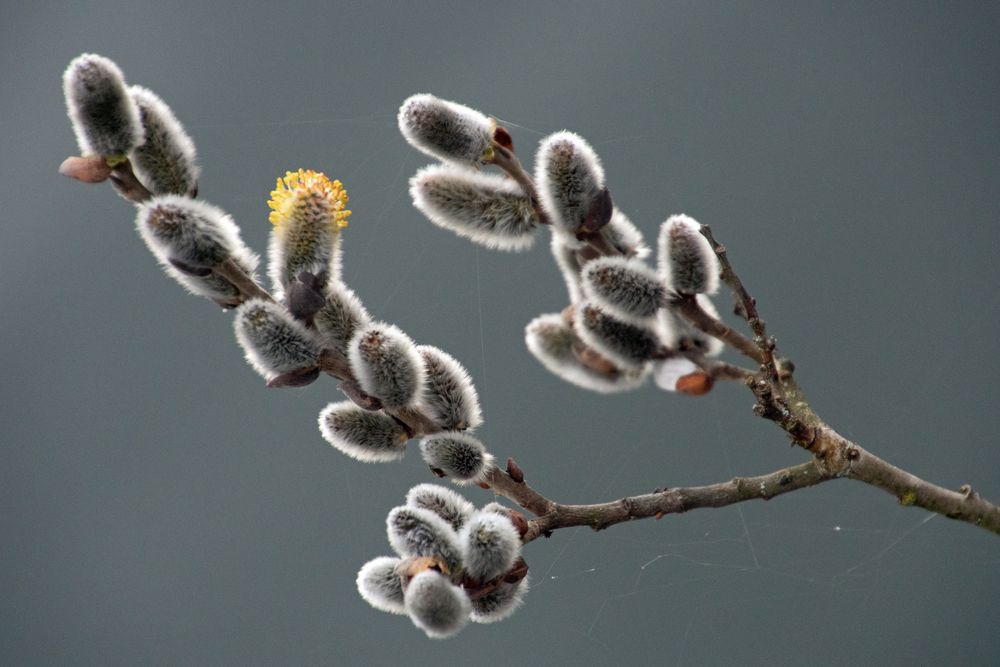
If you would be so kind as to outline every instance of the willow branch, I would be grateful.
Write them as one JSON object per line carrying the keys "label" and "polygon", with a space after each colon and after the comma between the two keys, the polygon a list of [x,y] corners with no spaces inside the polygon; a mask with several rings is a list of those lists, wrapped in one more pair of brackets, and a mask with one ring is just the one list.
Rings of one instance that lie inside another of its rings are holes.
{"label": "willow branch", "polygon": [[754,372],[743,367],[716,359],[710,359],[700,352],[695,350],[684,350],[679,353],[701,368],[713,379],[740,382],[746,384],[753,380]]}
{"label": "willow branch", "polygon": [[849,465],[845,474],[848,478],[857,480],[881,489],[895,496],[902,505],[920,507],[929,511],[984,528],[1000,535],[1000,507],[988,501],[975,492],[969,484],[963,485],[956,491],[946,489],[926,481],[889,463],[859,447],[848,451]]}
{"label": "willow branch", "polygon": [[734,330],[704,310],[693,296],[681,296],[670,304],[672,309],[682,315],[693,325],[698,329],[724,342],[748,357],[759,363],[764,363],[764,355],[758,345],[745,336]]}
{"label": "willow branch", "polygon": [[828,476],[852,479],[871,485],[893,495],[902,505],[918,507],[981,527],[1000,535],[1000,508],[975,493],[967,483],[956,492],[939,486],[901,469],[876,456],[838,433],[822,421],[810,407],[793,375],[794,366],[787,360],[780,360],[781,371],[774,353],[774,341],[768,337],[756,307],[756,299],[750,295],[728,260],[724,246],[715,240],[709,227],[703,225],[701,231],[710,243],[719,259],[722,268],[721,277],[732,289],[742,305],[746,319],[754,334],[754,341],[762,356],[762,372],[751,377],[747,385],[758,400],[753,409],[757,415],[774,422],[788,434],[794,443],[813,454]]}
{"label": "willow branch", "polygon": [[486,484],[498,495],[504,496],[534,514],[522,539],[526,543],[559,529],[580,526],[601,530],[623,522],[680,513],[699,508],[717,508],[749,500],[765,500],[838,478],[851,479],[879,488],[895,496],[901,505],[917,507],[1000,534],[1000,508],[983,498],[966,485],[955,491],[943,488],[896,467],[824,427],[818,435],[819,439],[837,440],[838,455],[812,459],[806,462],[757,476],[741,477],[705,486],[671,488],[603,503],[578,505],[562,504],[548,499],[525,482],[517,482],[506,472],[492,465],[485,475]]}
{"label": "willow branch", "polygon": [[[789,379],[783,383],[791,389],[790,395],[796,398],[789,403],[791,407],[786,418],[774,421],[791,435],[794,443],[811,452],[832,475],[858,481],[880,489],[894,496],[901,505],[919,507],[938,514],[975,525],[1000,535],[1000,508],[972,491],[970,484],[963,485],[958,491],[947,489],[899,468],[869,452],[856,443],[845,438],[819,419],[803,399],[795,383]],[[800,437],[807,432],[809,437]]]}
{"label": "willow branch", "polygon": [[512,150],[494,141],[492,145],[493,151],[491,162],[509,175],[514,181],[518,183],[524,192],[529,198],[533,209],[541,224],[550,225],[550,220],[540,205],[537,190],[532,178],[525,170]]}
{"label": "willow branch", "polygon": [[728,257],[725,246],[716,241],[709,226],[703,224],[700,231],[709,242],[719,260],[721,269],[720,277],[733,291],[739,300],[742,313],[754,335],[754,344],[760,352],[760,359],[772,379],[778,379],[778,370],[774,353],[775,344],[773,339],[767,335],[765,324],[758,314],[756,299],[750,295],[733,269]]}
{"label": "willow branch", "polygon": [[[526,543],[562,528],[586,526],[598,531],[623,522],[647,518],[655,518],[701,508],[716,508],[754,499],[768,500],[779,495],[816,485],[835,478],[818,460],[814,460],[753,477],[737,477],[727,481],[705,486],[672,488],[604,503],[581,505],[559,504],[544,498],[524,484],[493,489],[537,514],[538,518],[528,521],[528,529],[522,539]],[[542,511],[540,515],[530,505]]]}
{"label": "willow branch", "polygon": [[554,502],[546,498],[536,491],[524,481],[516,481],[505,471],[495,465],[490,465],[483,475],[484,484],[497,494],[506,497],[537,516],[544,516],[554,511],[557,506]]}

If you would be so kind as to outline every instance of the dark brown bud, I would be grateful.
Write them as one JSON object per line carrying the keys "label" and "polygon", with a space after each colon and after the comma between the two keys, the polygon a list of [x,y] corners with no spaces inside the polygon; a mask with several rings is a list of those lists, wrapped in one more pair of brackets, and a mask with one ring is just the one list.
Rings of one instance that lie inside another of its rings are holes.
{"label": "dark brown bud", "polygon": [[514,153],[514,149],[512,137],[505,127],[497,125],[493,134],[493,139],[496,143]]}
{"label": "dark brown bud", "polygon": [[280,374],[267,381],[267,387],[272,388],[297,387],[309,385],[319,377],[319,368],[315,366],[310,367],[306,367]]}
{"label": "dark brown bud", "polygon": [[582,229],[588,232],[594,232],[602,228],[610,221],[613,211],[613,205],[610,193],[606,186],[600,189],[594,197],[585,215],[582,226]]}
{"label": "dark brown bud", "polygon": [[341,382],[337,387],[358,406],[366,410],[373,411],[381,409],[382,405],[379,399],[364,392],[356,382],[354,380]]}
{"label": "dark brown bud", "polygon": [[522,580],[527,575],[529,567],[523,557],[518,557],[511,569],[503,576],[503,581],[510,584],[516,583]]}
{"label": "dark brown bud", "polygon": [[524,483],[524,475],[522,470],[514,460],[510,457],[507,458],[507,473],[516,483]]}
{"label": "dark brown bud", "polygon": [[505,508],[513,525],[518,531],[522,539],[527,532],[529,526],[526,517],[520,512],[510,508]]}
{"label": "dark brown bud", "polygon": [[301,271],[288,288],[286,299],[286,304],[289,310],[295,318],[310,325],[314,316],[325,304],[326,298],[323,292],[323,278],[307,271]]}

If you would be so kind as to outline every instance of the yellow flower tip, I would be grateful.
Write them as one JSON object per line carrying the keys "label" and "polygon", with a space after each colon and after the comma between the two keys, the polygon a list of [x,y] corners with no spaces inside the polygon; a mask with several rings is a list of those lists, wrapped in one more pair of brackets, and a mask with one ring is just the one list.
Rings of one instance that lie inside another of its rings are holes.
{"label": "yellow flower tip", "polygon": [[352,212],[344,208],[349,198],[339,180],[330,180],[325,174],[311,170],[300,169],[294,172],[288,171],[283,178],[277,178],[275,189],[271,193],[271,198],[267,203],[272,210],[268,220],[275,225],[281,225],[292,215],[298,203],[305,198],[314,201],[317,196],[327,203],[330,214],[329,223],[337,230],[348,226],[347,219]]}
{"label": "yellow flower tip", "polygon": [[124,154],[119,154],[109,155],[105,156],[105,161],[108,167],[113,168],[121,164],[122,164],[128,160],[128,155],[123,153]]}

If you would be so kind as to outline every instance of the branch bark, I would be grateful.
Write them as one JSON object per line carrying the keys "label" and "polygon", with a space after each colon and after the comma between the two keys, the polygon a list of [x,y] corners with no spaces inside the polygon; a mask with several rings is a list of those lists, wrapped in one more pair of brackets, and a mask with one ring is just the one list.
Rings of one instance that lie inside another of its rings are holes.
{"label": "branch bark", "polygon": [[[609,502],[590,505],[565,505],[549,500],[524,483],[516,483],[509,479],[498,486],[493,486],[494,491],[509,498],[539,517],[528,522],[528,529],[522,540],[525,544],[543,536],[547,537],[555,530],[577,526],[586,526],[595,530],[602,530],[616,524],[637,519],[655,518],[705,507],[723,507],[748,500],[768,500],[780,495],[819,484],[835,477],[816,459],[755,477],[735,477],[728,481],[715,484],[659,490],[636,496],[630,496]],[[505,474],[496,467],[492,472],[491,479],[497,482],[495,473]]]}
{"label": "branch bark", "polygon": [[685,512],[693,509],[722,507],[749,500],[764,500],[840,478],[851,479],[879,488],[895,496],[902,505],[918,507],[1000,534],[1000,508],[981,497],[968,486],[952,492],[898,468],[824,427],[818,435],[818,440],[836,441],[837,456],[815,457],[807,462],[751,477],[737,477],[727,481],[704,486],[671,488],[603,503],[575,505],[558,503],[545,497],[525,482],[517,482],[506,472],[492,465],[485,476],[487,485],[498,495],[504,496],[537,516],[530,521],[522,540],[525,544],[562,528],[586,526],[598,531],[624,522]]}
{"label": "branch bark", "polygon": [[761,361],[771,378],[776,380],[778,376],[778,369],[774,353],[775,345],[774,340],[768,336],[764,322],[759,316],[756,299],[750,295],[733,269],[728,257],[726,247],[715,240],[709,225],[702,225],[701,232],[709,242],[720,263],[721,271],[720,276],[723,282],[727,284],[734,293],[739,301],[742,313],[754,336],[753,341],[760,351]]}
{"label": "branch bark", "polygon": [[981,527],[1000,535],[1000,508],[982,497],[967,484],[954,491],[937,486],[901,469],[856,446],[848,451],[849,465],[844,476],[879,488],[895,496],[902,505],[920,507],[932,512]]}
{"label": "branch bark", "polygon": [[659,518],[665,515],[680,513],[699,508],[716,508],[754,499],[767,500],[780,495],[819,484],[834,478],[822,464],[815,459],[805,463],[777,470],[763,475],[748,477],[737,477],[727,481],[704,486],[680,488],[672,488],[604,503],[587,505],[567,505],[552,503],[552,510],[529,523],[523,542],[529,542],[557,529],[578,526],[587,526],[595,530],[601,530],[616,524],[650,517]]}
{"label": "branch bark", "polygon": [[140,204],[152,198],[153,194],[139,181],[134,172],[130,161],[126,159],[112,167],[109,178],[116,192],[124,198],[134,203]]}
{"label": "branch bark", "polygon": [[713,317],[701,307],[693,296],[681,296],[670,304],[671,308],[676,312],[682,315],[698,329],[724,342],[758,363],[764,363],[764,356],[757,344],[719,320]]}

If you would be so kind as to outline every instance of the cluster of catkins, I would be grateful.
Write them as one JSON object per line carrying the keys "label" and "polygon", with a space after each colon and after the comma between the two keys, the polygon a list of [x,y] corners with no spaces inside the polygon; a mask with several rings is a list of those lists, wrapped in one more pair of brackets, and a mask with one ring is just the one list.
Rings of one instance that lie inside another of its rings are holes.
{"label": "cluster of catkins", "polygon": [[[692,300],[711,317],[718,316],[707,295],[716,292],[719,280],[719,262],[696,221],[685,215],[672,215],[662,224],[658,245],[658,269],[652,269],[643,260],[650,254],[640,232],[611,201],[600,161],[591,146],[577,134],[563,130],[542,139],[537,151],[533,185],[527,174],[518,179],[510,135],[491,118],[469,107],[421,93],[405,100],[397,116],[402,134],[415,148],[443,162],[420,169],[409,183],[414,206],[435,224],[489,248],[512,251],[529,249],[540,224],[552,227],[552,253],[567,283],[571,306],[562,312],[539,316],[526,326],[527,348],[549,370],[572,384],[600,392],[618,392],[638,388],[653,370],[658,385],[667,390],[707,391],[711,383],[691,357],[718,355],[721,343],[690,325],[672,310],[680,300]],[[481,172],[480,167],[491,164],[503,166],[510,176]],[[683,379],[699,375],[705,382],[692,386]]]}
{"label": "cluster of catkins", "polygon": [[357,587],[362,597],[376,608],[390,613],[405,614],[430,637],[443,638],[455,634],[468,622],[489,623],[504,619],[517,609],[528,587],[527,566],[520,556],[522,532],[527,526],[522,515],[493,502],[477,510],[470,502],[448,488],[431,484],[422,484],[410,489],[404,504],[391,510],[386,520],[388,539],[397,556],[376,558],[366,563],[357,574]]}
{"label": "cluster of catkins", "polygon": [[170,108],[154,92],[139,86],[127,86],[121,71],[113,61],[95,54],[83,54],[70,63],[63,76],[64,92],[70,119],[82,155],[87,158],[99,158],[89,175],[71,174],[82,180],[105,180],[110,176],[106,170],[127,160],[138,179],[152,196],[139,207],[137,223],[140,234],[168,273],[189,290],[227,307],[238,305],[243,299],[239,288],[213,269],[227,263],[252,276],[259,258],[240,241],[239,229],[229,216],[215,207],[195,200],[199,171],[194,144]]}
{"label": "cluster of catkins", "polygon": [[195,146],[169,107],[152,90],[139,86],[126,86],[122,72],[113,61],[95,54],[83,54],[72,61],[63,75],[63,87],[69,115],[80,151],[85,156],[102,156],[111,167],[127,158],[141,182],[152,193],[158,195],[184,195],[192,197],[196,194],[199,169],[195,163]]}
{"label": "cluster of catkins", "polygon": [[[420,443],[423,457],[436,473],[459,483],[478,481],[493,459],[482,443],[467,432],[483,422],[477,395],[468,373],[454,358],[436,347],[416,345],[400,328],[373,319],[356,296],[341,280],[341,230],[348,225],[347,195],[340,183],[312,170],[297,170],[279,179],[269,201],[273,229],[268,250],[269,294],[256,283],[257,256],[241,241],[238,225],[220,208],[195,200],[197,174],[194,144],[167,105],[148,89],[127,86],[119,67],[104,57],[87,53],[72,61],[63,78],[69,115],[86,165],[83,181],[113,179],[112,168],[127,161],[147,194],[138,202],[137,229],[166,272],[190,291],[236,311],[235,334],[250,364],[273,386],[305,386],[329,368],[357,385],[356,401],[333,402],[320,413],[320,431],[331,444],[350,456],[367,462],[400,459],[414,433],[397,414],[421,414],[426,435]],[[526,566],[519,559],[521,534],[514,526],[513,515],[495,503],[477,512],[464,498],[442,487],[426,485],[411,490],[405,507],[394,509],[389,518],[389,539],[402,558],[374,560],[364,567],[358,581],[363,597],[380,609],[407,612],[430,636],[445,636],[458,630],[469,619],[487,622],[511,614],[524,591]],[[79,165],[71,175],[81,177]]]}
{"label": "cluster of catkins", "polygon": [[323,370],[333,369],[356,383],[360,400],[331,403],[320,413],[320,429],[325,439],[347,455],[367,462],[401,459],[414,433],[397,415],[404,411],[423,415],[427,424],[420,451],[431,468],[461,484],[478,480],[493,459],[481,442],[468,433],[482,422],[476,391],[466,370],[452,357],[438,348],[416,344],[396,326],[374,320],[341,277],[341,230],[348,225],[347,195],[339,181],[332,181],[322,173],[301,169],[279,178],[269,201],[272,230],[268,251],[268,273],[273,285],[270,294],[259,288],[254,275],[259,259],[241,240],[238,226],[223,210],[195,199],[197,172],[194,144],[168,106],[149,89],[127,86],[118,65],[101,56],[86,53],[71,62],[63,78],[68,111],[82,153],[108,168],[128,160],[150,197],[138,204],[137,229],[164,269],[192,293],[209,298],[225,308],[236,308],[235,333],[249,363],[273,386],[300,386],[313,382]]}

